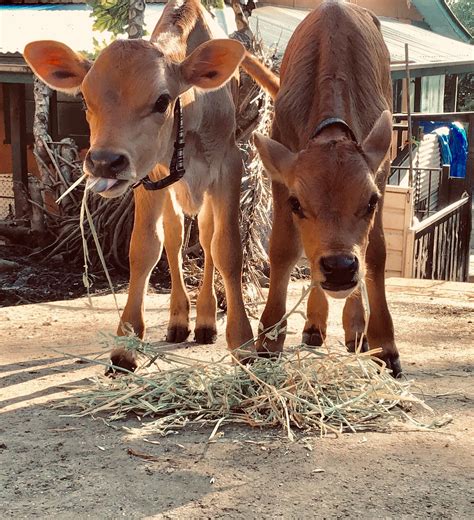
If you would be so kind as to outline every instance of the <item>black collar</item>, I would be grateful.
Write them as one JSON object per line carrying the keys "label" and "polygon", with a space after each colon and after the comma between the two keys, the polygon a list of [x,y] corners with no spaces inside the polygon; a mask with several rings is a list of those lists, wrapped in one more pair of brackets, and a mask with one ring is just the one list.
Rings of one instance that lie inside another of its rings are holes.
{"label": "black collar", "polygon": [[342,119],[334,117],[332,118],[328,118],[322,121],[316,128],[314,132],[311,137],[312,140],[317,137],[324,129],[328,127],[336,124],[342,126],[349,134],[351,138],[355,143],[357,140],[354,133],[347,123]]}
{"label": "black collar", "polygon": [[182,109],[179,96],[176,100],[174,110],[174,117],[177,122],[177,133],[176,140],[174,144],[174,150],[169,169],[169,175],[157,181],[152,181],[147,175],[131,187],[134,189],[141,185],[147,190],[159,190],[168,187],[181,179],[185,174],[183,154],[185,144],[184,137],[183,118]]}

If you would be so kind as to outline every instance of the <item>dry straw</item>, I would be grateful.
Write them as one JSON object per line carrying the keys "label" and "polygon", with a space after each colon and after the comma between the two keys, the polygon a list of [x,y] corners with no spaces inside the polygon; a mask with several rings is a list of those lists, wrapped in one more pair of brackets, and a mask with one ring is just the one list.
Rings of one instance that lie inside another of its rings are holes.
{"label": "dry straw", "polygon": [[[394,379],[386,368],[367,353],[349,354],[338,349],[314,350],[302,345],[286,352],[276,359],[257,358],[250,364],[244,365],[229,356],[216,361],[200,360],[164,351],[162,347],[154,347],[129,338],[121,338],[122,344],[138,351],[145,361],[139,371],[113,379],[97,378],[91,391],[73,397],[73,404],[82,408],[78,416],[105,414],[111,420],[122,419],[133,413],[152,420],[143,422],[144,432],[164,434],[181,429],[188,424],[214,426],[211,439],[223,423],[242,424],[262,428],[282,428],[290,440],[294,440],[296,430],[324,434],[369,430],[384,431],[397,420],[408,420],[417,427],[434,428],[444,424],[448,419],[434,421],[430,424],[420,424],[407,413],[407,406],[418,405],[431,412],[430,408],[409,392],[410,382]],[[149,368],[158,362],[161,368],[164,362],[172,366],[167,369],[159,368],[151,372]]]}

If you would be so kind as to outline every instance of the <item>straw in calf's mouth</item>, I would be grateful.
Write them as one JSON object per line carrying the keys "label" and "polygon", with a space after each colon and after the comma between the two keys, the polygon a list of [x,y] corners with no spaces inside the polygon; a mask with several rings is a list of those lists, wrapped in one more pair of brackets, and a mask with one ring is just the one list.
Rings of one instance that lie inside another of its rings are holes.
{"label": "straw in calf's mouth", "polygon": [[88,177],[86,185],[86,189],[90,190],[96,193],[101,193],[110,189],[118,183],[118,179],[105,178],[99,177],[94,178]]}

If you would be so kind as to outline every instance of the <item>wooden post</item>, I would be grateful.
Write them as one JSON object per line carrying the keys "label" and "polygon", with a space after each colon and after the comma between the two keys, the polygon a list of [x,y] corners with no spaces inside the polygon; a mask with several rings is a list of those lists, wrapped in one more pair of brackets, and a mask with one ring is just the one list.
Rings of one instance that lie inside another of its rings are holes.
{"label": "wooden post", "polygon": [[412,120],[411,116],[410,95],[410,81],[409,58],[409,53],[408,44],[405,44],[405,57],[406,79],[406,86],[407,108],[408,132],[408,136],[409,166],[409,186],[412,187],[414,179],[413,178],[413,163],[412,140]]}
{"label": "wooden post", "polygon": [[453,111],[455,112],[457,111],[458,99],[459,80],[459,76],[457,73],[455,76],[455,81],[454,98],[454,102]]}
{"label": "wooden post", "polygon": [[415,78],[414,101],[414,112],[421,112],[421,96],[422,78],[420,77],[416,77],[418,78]]}
{"label": "wooden post", "polygon": [[28,180],[27,159],[26,136],[25,97],[25,84],[10,84],[9,88],[11,145],[12,153],[13,181],[13,186],[15,206],[15,218],[22,219],[28,216],[29,211],[28,194]]}

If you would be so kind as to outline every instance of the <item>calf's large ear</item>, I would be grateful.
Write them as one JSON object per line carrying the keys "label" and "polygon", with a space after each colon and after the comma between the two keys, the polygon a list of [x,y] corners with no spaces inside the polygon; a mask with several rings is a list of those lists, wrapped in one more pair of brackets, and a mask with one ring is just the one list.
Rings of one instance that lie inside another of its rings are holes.
{"label": "calf's large ear", "polygon": [[288,183],[288,174],[292,169],[297,157],[298,156],[283,145],[272,139],[264,136],[262,134],[255,132],[254,135],[254,141],[265,169],[270,177],[272,181],[284,184]]}
{"label": "calf's large ear", "polygon": [[385,110],[378,119],[367,137],[364,141],[362,147],[368,164],[373,173],[377,171],[386,156],[391,144],[392,136],[392,116],[390,110]]}
{"label": "calf's large ear", "polygon": [[91,66],[91,63],[64,44],[54,41],[45,40],[43,41],[37,41],[27,44],[24,50],[23,55],[26,61],[36,75],[45,83],[53,89],[71,94],[77,93],[84,78]]}
{"label": "calf's large ear", "polygon": [[212,90],[217,89],[224,85],[235,73],[245,55],[245,50],[243,46],[240,42],[229,39],[215,39],[202,44],[196,49],[180,65],[180,69],[182,85],[182,92],[193,86],[207,90]]}

